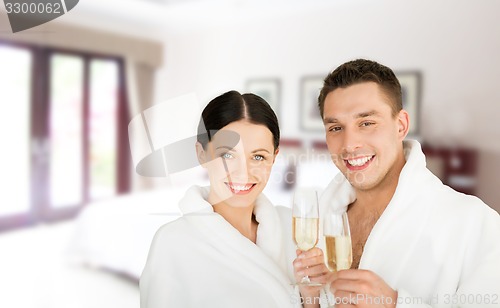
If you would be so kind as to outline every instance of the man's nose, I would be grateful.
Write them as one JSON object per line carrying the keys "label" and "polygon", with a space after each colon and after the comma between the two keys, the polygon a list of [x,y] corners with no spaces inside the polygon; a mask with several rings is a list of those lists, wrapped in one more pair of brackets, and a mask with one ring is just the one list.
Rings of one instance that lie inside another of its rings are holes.
{"label": "man's nose", "polygon": [[356,131],[351,129],[351,130],[346,129],[344,132],[343,136],[342,151],[344,153],[352,153],[356,151],[357,149],[361,148],[362,144],[360,136]]}

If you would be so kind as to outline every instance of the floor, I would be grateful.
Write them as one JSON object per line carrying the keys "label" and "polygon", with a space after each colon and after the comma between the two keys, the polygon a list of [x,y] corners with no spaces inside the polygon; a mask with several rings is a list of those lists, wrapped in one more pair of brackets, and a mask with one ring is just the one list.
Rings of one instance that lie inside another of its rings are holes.
{"label": "floor", "polygon": [[115,274],[68,263],[64,257],[64,253],[73,230],[73,221],[48,225],[40,225],[33,227],[0,234],[0,307],[33,308],[135,308],[139,307],[139,295],[137,282],[119,276]]}

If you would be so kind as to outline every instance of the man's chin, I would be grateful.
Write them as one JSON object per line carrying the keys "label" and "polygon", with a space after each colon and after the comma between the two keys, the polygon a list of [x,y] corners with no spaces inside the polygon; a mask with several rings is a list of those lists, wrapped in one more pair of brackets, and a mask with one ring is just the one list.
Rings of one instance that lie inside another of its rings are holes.
{"label": "man's chin", "polygon": [[364,175],[356,174],[356,176],[352,176],[352,174],[347,178],[349,182],[355,189],[364,191],[369,190],[374,187],[376,186],[376,185],[367,179]]}

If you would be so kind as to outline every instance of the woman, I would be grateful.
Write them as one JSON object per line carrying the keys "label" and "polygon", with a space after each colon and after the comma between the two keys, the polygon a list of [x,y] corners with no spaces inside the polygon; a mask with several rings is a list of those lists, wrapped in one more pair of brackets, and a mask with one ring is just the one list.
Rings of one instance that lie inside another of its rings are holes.
{"label": "woman", "polygon": [[141,308],[172,307],[291,307],[297,296],[290,284],[293,277],[292,261],[295,257],[294,248],[290,233],[291,212],[286,208],[274,207],[262,192],[268,180],[275,158],[279,151],[279,128],[276,116],[268,104],[260,96],[231,91],[213,99],[204,109],[198,130],[197,155],[201,165],[207,170],[211,187],[204,188],[195,186],[189,189],[179,205],[184,216],[161,227],[153,240],[146,265],[140,279],[141,299]]}

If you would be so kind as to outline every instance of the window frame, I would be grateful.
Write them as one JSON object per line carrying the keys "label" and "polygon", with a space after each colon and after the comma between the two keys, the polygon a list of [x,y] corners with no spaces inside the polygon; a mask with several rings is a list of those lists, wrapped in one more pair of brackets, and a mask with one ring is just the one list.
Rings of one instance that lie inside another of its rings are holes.
{"label": "window frame", "polygon": [[[67,49],[33,45],[22,43],[0,40],[0,46],[9,46],[28,50],[32,53],[30,119],[31,127],[30,146],[30,158],[31,170],[29,187],[30,191],[30,211],[6,216],[0,216],[0,231],[23,227],[41,222],[52,222],[75,217],[84,206],[94,200],[90,200],[90,166],[89,162],[90,146],[90,117],[89,113],[90,103],[90,64],[92,60],[110,60],[116,62],[118,71],[118,79],[116,121],[116,177],[115,196],[131,191],[131,157],[128,138],[128,125],[130,118],[126,85],[125,67],[123,57]],[[82,180],[83,199],[81,203],[62,208],[54,209],[49,202],[50,183],[49,182],[50,158],[47,153],[35,153],[33,147],[35,143],[42,144],[42,148],[50,139],[50,57],[55,54],[61,54],[81,57],[84,63],[83,80],[83,105],[82,150],[83,182]]]}

